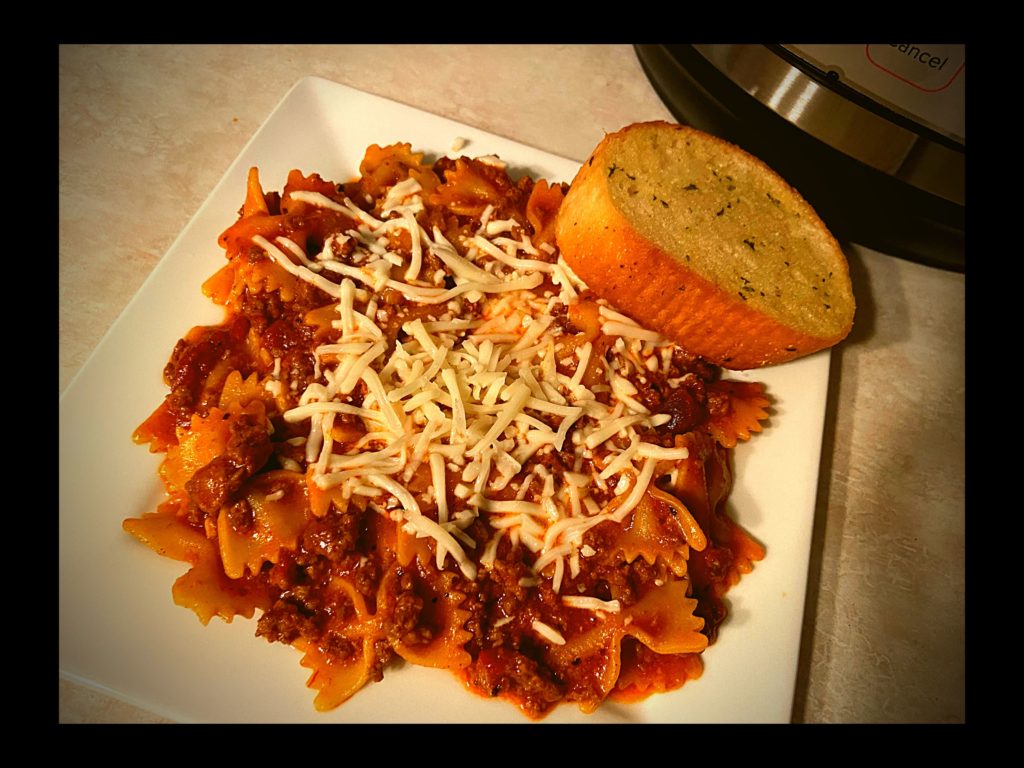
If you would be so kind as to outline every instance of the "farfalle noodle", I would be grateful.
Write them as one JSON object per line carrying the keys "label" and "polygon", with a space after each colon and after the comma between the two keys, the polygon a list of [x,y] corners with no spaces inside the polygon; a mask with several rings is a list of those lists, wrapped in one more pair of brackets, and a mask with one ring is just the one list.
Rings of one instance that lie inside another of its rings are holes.
{"label": "farfalle noodle", "polygon": [[729,449],[762,429],[769,403],[761,385],[722,381],[717,370],[641,327],[585,287],[559,256],[553,225],[567,186],[523,177],[513,180],[498,157],[442,159],[430,164],[408,144],[368,148],[357,179],[340,184],[294,169],[281,193],[265,192],[257,169],[250,169],[239,217],[220,237],[227,261],[202,287],[225,312],[224,322],[185,333],[163,373],[169,394],[135,433],[136,441],[166,455],[159,471],[168,499],[155,511],[124,521],[125,530],[158,553],[189,565],[171,592],[203,621],[257,616],[256,635],[297,648],[319,711],[336,708],[370,682],[381,681],[391,660],[449,670],[477,695],[505,698],[530,717],[542,717],[564,701],[591,713],[608,698],[629,702],[697,679],[726,612],[724,595],[765,553],[726,513],[732,479]]}

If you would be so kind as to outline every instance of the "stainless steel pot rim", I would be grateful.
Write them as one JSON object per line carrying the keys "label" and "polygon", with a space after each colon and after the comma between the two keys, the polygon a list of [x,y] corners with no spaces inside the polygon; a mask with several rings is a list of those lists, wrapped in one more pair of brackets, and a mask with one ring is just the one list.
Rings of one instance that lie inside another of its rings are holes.
{"label": "stainless steel pot rim", "polygon": [[897,123],[849,98],[809,75],[766,45],[716,45],[699,44],[692,47],[714,67],[749,95],[797,128],[847,156],[922,190],[960,205],[964,205],[965,169],[964,153],[932,138],[924,127],[919,131]]}

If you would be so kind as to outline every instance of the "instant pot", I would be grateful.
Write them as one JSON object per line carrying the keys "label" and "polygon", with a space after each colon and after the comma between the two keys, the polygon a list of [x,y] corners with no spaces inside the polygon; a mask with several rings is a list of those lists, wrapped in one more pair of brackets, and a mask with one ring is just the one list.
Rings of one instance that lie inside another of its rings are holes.
{"label": "instant pot", "polygon": [[965,147],[965,48],[962,44],[896,44],[796,45],[637,45],[635,50],[648,78],[677,120],[728,139],[768,163],[806,198],[837,237],[897,256],[957,271],[964,271]]}

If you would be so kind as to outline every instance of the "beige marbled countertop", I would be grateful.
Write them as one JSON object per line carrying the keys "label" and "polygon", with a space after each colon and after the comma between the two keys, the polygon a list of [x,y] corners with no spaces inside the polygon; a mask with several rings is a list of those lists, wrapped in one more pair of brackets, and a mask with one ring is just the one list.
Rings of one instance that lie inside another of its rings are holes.
{"label": "beige marbled countertop", "polygon": [[[294,83],[308,75],[317,75],[463,122],[566,157],[583,161],[604,133],[634,121],[673,118],[651,88],[630,46],[241,46],[64,46],[59,49],[60,163],[59,356],[61,393],[257,128]],[[965,276],[905,262],[852,244],[847,247],[858,305],[858,326],[834,354],[802,653],[792,720],[810,723],[965,722]],[[161,718],[62,679],[59,684],[59,722],[162,722]]]}

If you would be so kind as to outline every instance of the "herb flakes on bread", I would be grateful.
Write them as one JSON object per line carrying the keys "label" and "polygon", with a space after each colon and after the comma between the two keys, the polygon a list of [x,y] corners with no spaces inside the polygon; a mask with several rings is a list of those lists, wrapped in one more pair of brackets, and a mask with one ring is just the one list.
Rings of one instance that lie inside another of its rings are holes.
{"label": "herb flakes on bread", "polygon": [[605,137],[579,171],[560,209],[556,227],[558,245],[569,266],[597,293],[644,325],[712,363],[736,370],[782,363],[837,344],[851,331],[855,306],[846,259],[837,242],[808,203],[766,164],[730,143],[689,127],[662,122],[634,124]]}

